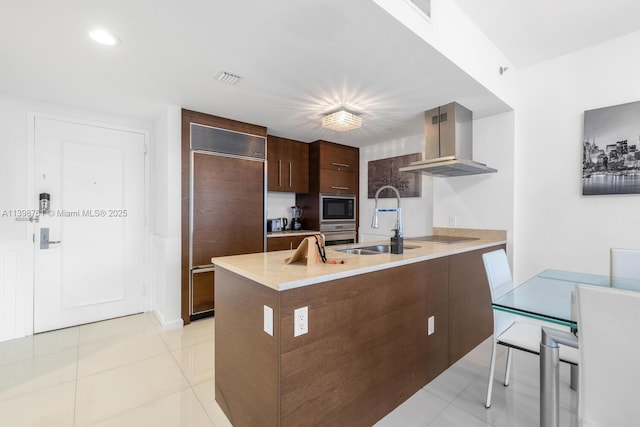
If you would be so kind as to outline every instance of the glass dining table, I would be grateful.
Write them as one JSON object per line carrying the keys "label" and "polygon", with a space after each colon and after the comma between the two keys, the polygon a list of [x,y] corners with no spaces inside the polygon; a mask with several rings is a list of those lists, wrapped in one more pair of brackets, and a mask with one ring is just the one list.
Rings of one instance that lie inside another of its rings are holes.
{"label": "glass dining table", "polygon": [[[538,274],[524,283],[508,292],[492,303],[492,309],[569,327],[575,333],[579,328],[576,315],[575,302],[575,291],[577,285],[588,285],[604,287],[611,287],[611,280],[609,276],[548,269]],[[547,364],[547,352],[544,357],[541,350],[541,389],[540,426],[558,426],[557,375],[557,368],[554,373]],[[614,279],[616,288],[640,291],[640,281],[631,279],[619,279]],[[571,365],[571,388],[577,390],[578,366]],[[557,362],[557,345],[554,358]]]}
{"label": "glass dining table", "polygon": [[545,270],[519,286],[510,291],[492,303],[492,309],[515,314],[577,329],[577,320],[575,316],[575,312],[572,308],[573,296],[577,284],[582,284],[606,287],[610,286],[610,280],[609,276],[591,274],[549,269]]}

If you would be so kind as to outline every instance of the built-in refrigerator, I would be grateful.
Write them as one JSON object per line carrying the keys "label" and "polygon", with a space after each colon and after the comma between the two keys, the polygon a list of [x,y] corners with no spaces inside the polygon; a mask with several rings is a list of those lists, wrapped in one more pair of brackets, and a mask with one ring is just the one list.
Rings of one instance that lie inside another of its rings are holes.
{"label": "built-in refrigerator", "polygon": [[266,138],[190,122],[190,152],[189,255],[190,319],[194,320],[214,314],[215,267],[211,261],[213,257],[263,252],[265,248],[265,209],[266,183],[265,174]]}

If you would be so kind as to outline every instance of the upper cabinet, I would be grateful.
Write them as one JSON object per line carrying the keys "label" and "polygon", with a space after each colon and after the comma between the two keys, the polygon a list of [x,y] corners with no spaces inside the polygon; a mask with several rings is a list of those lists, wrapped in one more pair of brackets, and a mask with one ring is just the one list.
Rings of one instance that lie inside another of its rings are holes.
{"label": "upper cabinet", "polygon": [[324,141],[319,141],[316,143],[319,150],[319,164],[321,169],[326,169],[354,173],[358,171],[359,161],[359,152],[357,148],[350,147]]}
{"label": "upper cabinet", "polygon": [[267,166],[268,170],[267,179],[267,190],[277,192],[308,193],[309,189],[309,144],[284,138],[272,136],[268,136],[267,141]]}
{"label": "upper cabinet", "polygon": [[311,144],[310,151],[310,155],[312,190],[316,190],[320,193],[343,194],[358,194],[359,149],[325,141],[317,141]]}

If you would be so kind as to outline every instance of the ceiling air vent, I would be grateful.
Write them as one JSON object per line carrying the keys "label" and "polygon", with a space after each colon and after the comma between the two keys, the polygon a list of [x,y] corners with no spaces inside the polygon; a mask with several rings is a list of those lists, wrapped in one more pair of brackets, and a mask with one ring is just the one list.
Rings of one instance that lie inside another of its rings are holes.
{"label": "ceiling air vent", "polygon": [[406,0],[408,4],[410,4],[417,11],[426,18],[430,20],[431,14],[431,0]]}
{"label": "ceiling air vent", "polygon": [[232,85],[236,84],[241,78],[240,76],[230,73],[226,71],[219,71],[214,77],[218,80],[222,82],[227,84]]}

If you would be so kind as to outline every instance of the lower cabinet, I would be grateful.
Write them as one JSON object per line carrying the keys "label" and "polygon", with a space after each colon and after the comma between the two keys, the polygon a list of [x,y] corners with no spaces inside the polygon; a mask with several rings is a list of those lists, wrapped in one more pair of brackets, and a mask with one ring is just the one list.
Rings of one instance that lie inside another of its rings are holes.
{"label": "lower cabinet", "polygon": [[215,271],[193,272],[192,274],[192,309],[191,311],[192,315],[197,315],[212,311],[214,308],[214,289]]}
{"label": "lower cabinet", "polygon": [[305,238],[318,233],[310,233],[312,234],[290,236],[276,237],[267,237],[267,252],[273,251],[288,250],[297,248],[299,245]]}
{"label": "lower cabinet", "polygon": [[[482,263],[481,254],[504,246],[493,247],[319,283],[280,292],[224,268],[216,268],[216,300],[215,399],[234,426],[293,426],[302,425],[371,426],[419,390],[454,363],[457,359],[491,335],[487,320],[492,318],[490,293]],[[294,310],[308,306],[308,333],[294,337]],[[263,330],[265,305],[273,310],[272,335]],[[434,333],[428,334],[428,320],[434,318]]]}
{"label": "lower cabinet", "polygon": [[504,245],[493,247],[462,253],[448,257],[449,261],[449,363],[450,366],[465,355],[493,333],[493,313],[491,309],[491,297],[482,259],[483,253],[499,249],[506,249]]}

